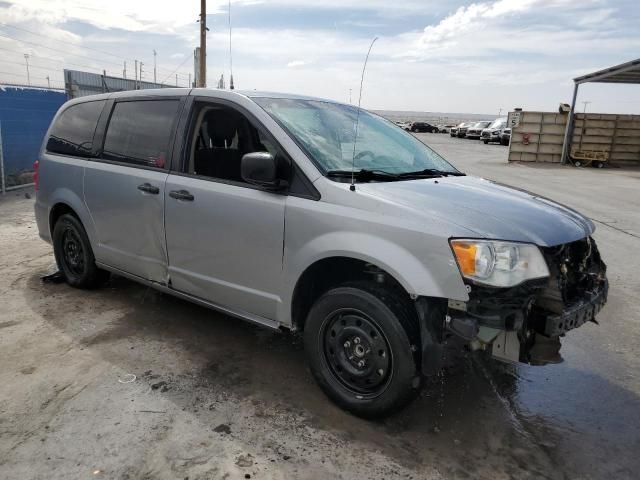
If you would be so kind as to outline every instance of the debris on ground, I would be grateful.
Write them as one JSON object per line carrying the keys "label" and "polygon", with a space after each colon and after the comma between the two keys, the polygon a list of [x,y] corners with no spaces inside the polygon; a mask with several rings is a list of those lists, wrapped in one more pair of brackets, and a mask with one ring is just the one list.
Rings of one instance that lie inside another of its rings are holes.
{"label": "debris on ground", "polygon": [[45,283],[59,284],[65,282],[65,277],[63,272],[59,270],[55,271],[55,272],[41,277],[41,280]]}

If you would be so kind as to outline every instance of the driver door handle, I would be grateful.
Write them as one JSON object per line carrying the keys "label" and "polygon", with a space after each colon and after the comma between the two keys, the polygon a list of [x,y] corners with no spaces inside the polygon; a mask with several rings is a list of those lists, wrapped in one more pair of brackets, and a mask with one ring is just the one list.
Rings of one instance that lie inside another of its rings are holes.
{"label": "driver door handle", "polygon": [[185,190],[181,190],[175,191],[175,190],[169,192],[169,196],[172,198],[179,200],[192,201],[194,200],[194,196],[189,192]]}
{"label": "driver door handle", "polygon": [[143,192],[151,194],[158,194],[160,190],[159,189],[158,187],[154,186],[149,183],[146,182],[138,186],[137,189]]}

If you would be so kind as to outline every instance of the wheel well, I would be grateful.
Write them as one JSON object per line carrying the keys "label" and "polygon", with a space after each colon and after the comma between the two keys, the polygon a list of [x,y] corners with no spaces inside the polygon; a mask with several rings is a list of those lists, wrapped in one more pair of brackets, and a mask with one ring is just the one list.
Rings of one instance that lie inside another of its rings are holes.
{"label": "wheel well", "polygon": [[348,282],[363,280],[370,280],[392,289],[408,302],[412,302],[410,296],[398,281],[389,273],[373,264],[357,259],[346,257],[331,257],[318,261],[307,268],[300,277],[294,290],[292,305],[292,320],[294,328],[300,331],[304,331],[304,323],[313,304],[321,295],[336,286]]}
{"label": "wheel well", "polygon": [[49,224],[50,232],[52,233],[55,225],[57,221],[62,215],[66,214],[70,214],[74,216],[79,219],[79,218],[75,211],[71,207],[66,204],[62,203],[56,203],[51,210],[49,217]]}

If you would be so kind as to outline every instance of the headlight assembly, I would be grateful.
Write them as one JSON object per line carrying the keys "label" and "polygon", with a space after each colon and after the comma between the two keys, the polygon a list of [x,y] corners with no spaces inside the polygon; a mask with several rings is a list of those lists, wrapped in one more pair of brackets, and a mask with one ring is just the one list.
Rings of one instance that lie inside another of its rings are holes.
{"label": "headlight assembly", "polygon": [[540,250],[537,246],[530,244],[485,240],[463,239],[453,239],[450,243],[458,264],[462,276],[476,283],[498,287],[511,287],[532,279],[548,277],[549,273],[548,267]]}

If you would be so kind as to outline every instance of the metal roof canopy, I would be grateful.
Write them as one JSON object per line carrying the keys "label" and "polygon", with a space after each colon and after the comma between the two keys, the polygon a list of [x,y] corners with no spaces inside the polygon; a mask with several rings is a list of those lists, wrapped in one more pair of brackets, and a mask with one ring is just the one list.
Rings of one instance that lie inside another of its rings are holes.
{"label": "metal roof canopy", "polygon": [[640,59],[636,59],[622,64],[601,70],[575,78],[574,79],[574,90],[573,97],[563,144],[562,163],[567,163],[571,140],[573,134],[575,102],[576,102],[578,91],[580,85],[586,83],[635,84],[640,84]]}

